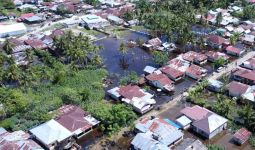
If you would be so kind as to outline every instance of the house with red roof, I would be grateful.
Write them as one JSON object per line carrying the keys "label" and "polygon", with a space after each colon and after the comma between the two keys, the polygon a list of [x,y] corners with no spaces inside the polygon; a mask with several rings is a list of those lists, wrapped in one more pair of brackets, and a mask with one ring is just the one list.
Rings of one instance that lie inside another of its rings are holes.
{"label": "house with red roof", "polygon": [[223,44],[227,44],[228,43],[227,40],[217,35],[209,35],[207,38],[207,44],[212,47],[214,48],[221,49],[223,45]]}
{"label": "house with red roof", "polygon": [[72,105],[64,105],[58,109],[58,113],[56,118],[55,116],[55,120],[64,127],[72,133],[76,138],[80,138],[88,133],[94,129],[100,122],[89,114],[89,113],[85,111],[78,106]]}
{"label": "house with red roof", "polygon": [[182,72],[176,69],[169,66],[165,66],[161,68],[160,67],[160,71],[166,75],[172,80],[176,82],[177,81],[178,81],[182,79],[184,75],[184,72]]}
{"label": "house with red roof", "polygon": [[229,60],[230,57],[224,53],[220,52],[212,51],[208,51],[205,55],[207,56],[207,60],[211,62],[214,62],[219,59],[222,58],[225,60]]}
{"label": "house with red roof", "polygon": [[184,60],[179,56],[178,57],[173,59],[168,62],[167,63],[168,66],[174,69],[178,70],[182,72],[185,72],[188,68],[190,65],[190,63],[188,61]]}
{"label": "house with red roof", "polygon": [[190,52],[187,52],[183,54],[181,54],[182,59],[183,59],[191,63],[194,63],[200,65],[205,64],[207,61],[207,56],[204,54],[193,51],[188,51]]}
{"label": "house with red roof", "polygon": [[119,100],[123,102],[132,106],[135,111],[141,114],[143,114],[151,110],[156,103],[155,99],[152,98],[155,96],[147,92],[139,87],[135,85],[126,85],[128,86],[124,86],[116,87],[107,91],[108,94],[114,99],[118,101]]}
{"label": "house with red roof", "polygon": [[251,85],[255,85],[255,72],[254,70],[250,70],[242,68],[238,68],[234,70],[232,70],[231,77],[232,78],[237,81],[241,82],[245,84]]}
{"label": "house with red roof", "polygon": [[225,50],[227,54],[234,56],[238,56],[238,57],[242,55],[245,51],[246,50],[242,49],[232,46],[227,46]]}
{"label": "house with red roof", "polygon": [[192,63],[186,71],[185,74],[186,75],[193,79],[198,80],[205,76],[206,76],[207,72],[207,70],[199,66],[193,64]]}
{"label": "house with red roof", "polygon": [[246,68],[251,70],[255,70],[255,57],[254,57],[252,58],[251,58],[243,62],[240,66],[244,68]]}
{"label": "house with red roof", "polygon": [[148,83],[153,86],[164,91],[169,92],[173,92],[174,90],[174,82],[167,77],[168,76],[160,72],[155,72],[151,74],[146,76],[145,78]]}
{"label": "house with red roof", "polygon": [[16,20],[19,22],[21,22],[28,18],[35,16],[35,14],[33,13],[24,13],[26,14],[21,14],[21,16]]}
{"label": "house with red roof", "polygon": [[233,136],[233,140],[239,145],[241,145],[245,143],[250,137],[252,134],[251,132],[244,128],[240,128],[242,129],[237,130]]}
{"label": "house with red roof", "polygon": [[46,49],[49,47],[45,44],[44,44],[42,40],[38,39],[28,39],[24,41],[25,44],[30,46],[35,49]]}
{"label": "house with red roof", "polygon": [[236,97],[239,98],[248,90],[250,86],[236,81],[231,81],[227,86],[228,95],[232,97]]}
{"label": "house with red roof", "polygon": [[210,139],[212,138],[227,128],[227,119],[214,113],[207,109],[199,106],[197,105],[190,107],[185,107],[185,108],[181,110],[182,116],[186,116],[187,118],[191,120],[191,129],[195,132],[206,138]]}

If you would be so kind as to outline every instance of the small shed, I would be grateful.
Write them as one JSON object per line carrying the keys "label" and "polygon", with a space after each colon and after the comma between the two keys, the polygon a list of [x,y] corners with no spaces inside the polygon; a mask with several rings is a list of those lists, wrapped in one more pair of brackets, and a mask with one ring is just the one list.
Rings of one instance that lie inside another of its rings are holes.
{"label": "small shed", "polygon": [[233,139],[237,144],[241,145],[245,143],[250,137],[252,133],[247,130],[248,129],[242,128],[238,130],[237,130],[235,134],[233,135]]}
{"label": "small shed", "polygon": [[150,74],[152,73],[157,69],[151,66],[146,66],[143,71],[147,74]]}
{"label": "small shed", "polygon": [[176,120],[177,123],[184,129],[188,129],[190,126],[192,122],[189,118],[184,115],[182,116],[177,119]]}

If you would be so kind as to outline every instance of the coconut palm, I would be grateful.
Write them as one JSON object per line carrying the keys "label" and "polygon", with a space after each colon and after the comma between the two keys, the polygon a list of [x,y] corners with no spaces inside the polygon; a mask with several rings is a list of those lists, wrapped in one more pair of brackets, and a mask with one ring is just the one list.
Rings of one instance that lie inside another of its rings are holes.
{"label": "coconut palm", "polygon": [[8,54],[12,54],[12,51],[14,46],[13,42],[12,44],[8,38],[4,43],[3,46],[3,50]]}
{"label": "coconut palm", "polygon": [[255,112],[252,107],[252,105],[247,105],[243,107],[242,107],[238,112],[239,117],[244,120],[244,125],[246,125],[251,131],[255,131]]}

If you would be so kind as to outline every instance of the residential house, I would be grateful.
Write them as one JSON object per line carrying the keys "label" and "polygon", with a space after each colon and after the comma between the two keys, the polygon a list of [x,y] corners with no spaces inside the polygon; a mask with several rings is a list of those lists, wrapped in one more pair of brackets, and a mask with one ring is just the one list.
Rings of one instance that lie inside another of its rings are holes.
{"label": "residential house", "polygon": [[154,139],[160,143],[170,148],[171,150],[171,148],[182,140],[184,134],[174,126],[170,124],[166,121],[160,118],[148,119],[150,118],[143,118],[140,122],[135,125],[135,130],[139,133],[145,133],[150,135],[152,139]]}
{"label": "residential house", "polygon": [[175,58],[171,60],[167,63],[169,67],[173,68],[174,69],[178,70],[182,72],[184,72],[189,68],[190,64],[188,61],[184,60],[180,57],[176,57],[178,58]]}
{"label": "residential house", "polygon": [[207,61],[207,56],[204,54],[192,51],[189,51],[189,52],[182,54],[181,55],[182,59],[183,59],[191,63],[194,63],[200,65],[205,64]]}
{"label": "residential house", "polygon": [[250,104],[254,106],[255,106],[255,86],[250,86],[246,91],[246,92],[241,95],[242,100],[245,101],[246,101]]}
{"label": "residential house", "polygon": [[242,55],[245,51],[246,50],[242,49],[232,46],[227,46],[226,49],[225,48],[227,54],[234,56],[238,56],[238,57]]}
{"label": "residential house", "polygon": [[91,14],[87,15],[86,15],[81,18],[82,20],[81,24],[85,27],[90,28],[88,29],[99,28],[103,28],[110,25],[110,24],[107,20],[102,18],[99,16]]}
{"label": "residential house", "polygon": [[53,119],[51,120],[46,122],[40,125],[29,130],[29,132],[33,135],[35,139],[41,143],[44,147],[50,150],[57,149],[67,149],[71,147],[73,143],[74,142],[72,138],[73,134],[69,130],[64,127],[59,123]]}
{"label": "residential house", "polygon": [[216,92],[220,92],[224,85],[224,83],[221,83],[223,82],[217,80],[209,79],[208,82],[208,87],[207,88],[212,91]]}
{"label": "residential house", "polygon": [[155,99],[153,99],[154,96],[139,87],[135,85],[134,86],[130,85],[128,85],[126,86],[116,87],[112,89],[107,91],[107,92],[110,96],[116,100],[119,100],[127,104],[129,104],[133,107],[135,111],[141,114],[143,114],[151,110],[156,103]]}
{"label": "residential house", "polygon": [[227,40],[219,36],[215,35],[209,35],[207,39],[207,44],[210,46],[214,48],[220,49],[224,46],[222,45],[227,43]]}
{"label": "residential house", "polygon": [[64,31],[60,29],[55,29],[57,30],[53,30],[51,34],[50,35],[50,36],[52,39],[56,37],[59,37],[65,34],[65,32]]}
{"label": "residential house", "polygon": [[131,143],[131,149],[134,150],[169,150],[169,148],[165,145],[154,139],[153,138],[150,134],[142,133],[138,133],[134,138]]}
{"label": "residential house", "polygon": [[230,57],[224,53],[213,51],[208,51],[205,55],[207,56],[207,60],[211,62],[215,62],[217,60],[221,58],[225,60],[229,60]]}
{"label": "residential house", "polygon": [[175,83],[169,79],[166,75],[160,72],[155,72],[151,74],[146,76],[145,78],[149,84],[157,88],[167,92],[171,92],[174,91],[174,87],[173,83]]}
{"label": "residential house", "polygon": [[45,44],[44,44],[42,40],[38,39],[28,39],[24,41],[24,43],[30,46],[34,49],[43,49],[41,50],[46,49],[49,47]]}
{"label": "residential house", "polygon": [[181,128],[185,130],[190,128],[191,122],[192,122],[189,118],[185,116],[182,116],[178,118],[177,117],[176,121],[181,127]]}
{"label": "residential house", "polygon": [[114,24],[118,25],[122,25],[124,22],[124,20],[116,16],[112,15],[108,15],[107,18],[108,20]]}
{"label": "residential house", "polygon": [[252,134],[252,133],[247,130],[248,129],[242,128],[238,130],[237,130],[233,136],[233,140],[239,145],[241,145],[245,143],[250,137]]}
{"label": "residential house", "polygon": [[252,58],[251,58],[243,62],[240,66],[244,68],[246,68],[251,70],[255,70],[255,57],[254,57]]}
{"label": "residential house", "polygon": [[44,150],[43,148],[34,141],[32,140],[30,135],[27,133],[23,131],[19,130],[20,131],[9,132],[4,129],[5,128],[0,128],[0,149],[3,150]]}
{"label": "residential house", "polygon": [[189,68],[186,70],[185,75],[186,75],[193,79],[197,80],[201,79],[201,78],[206,76],[207,72],[207,70],[199,66],[192,64],[191,64]]}
{"label": "residential house", "polygon": [[251,85],[255,85],[255,71],[241,68],[236,68],[238,69],[232,70],[232,72],[231,77],[235,80],[241,82],[245,84]]}
{"label": "residential house", "polygon": [[21,22],[30,17],[34,16],[36,14],[32,13],[24,13],[26,14],[21,14],[21,16],[16,20],[19,22]]}
{"label": "residential house", "polygon": [[24,22],[28,24],[32,24],[41,23],[43,20],[44,19],[40,17],[35,15],[31,17],[25,18]]}
{"label": "residential house", "polygon": [[178,81],[182,79],[184,75],[184,72],[182,72],[174,68],[167,66],[165,66],[161,68],[160,67],[160,71],[166,75],[172,80],[176,82],[177,81]]}
{"label": "residential house", "polygon": [[84,111],[84,110],[77,106],[73,105],[64,105],[58,109],[58,113],[54,120],[56,121],[72,133],[75,137],[76,138],[80,138],[88,133],[94,129],[92,128],[94,128],[99,125],[100,122],[89,114],[89,113]]}
{"label": "residential house", "polygon": [[149,40],[148,39],[147,43],[144,43],[143,46],[145,49],[150,50],[163,50],[164,48],[160,45],[162,45],[162,41],[158,38],[154,38]]}
{"label": "residential house", "polygon": [[246,93],[246,92],[249,88],[251,86],[235,81],[230,82],[227,86],[227,88],[229,96],[240,98],[242,94]]}
{"label": "residential house", "polygon": [[254,41],[255,37],[254,35],[247,34],[246,33],[242,39],[243,43],[249,45],[250,46],[254,45]]}
{"label": "residential house", "polygon": [[208,149],[200,140],[190,139],[192,138],[187,138],[183,140],[183,142],[175,147],[174,150],[208,150]]}
{"label": "residential house", "polygon": [[210,139],[212,138],[219,133],[226,129],[228,120],[225,118],[216,114],[205,108],[195,105],[196,106],[188,107],[187,107],[181,110],[181,113],[191,120],[192,121],[191,125],[191,129],[195,132],[206,138]]}
{"label": "residential house", "polygon": [[150,74],[157,70],[157,69],[151,66],[146,66],[143,71],[144,71],[145,74]]}

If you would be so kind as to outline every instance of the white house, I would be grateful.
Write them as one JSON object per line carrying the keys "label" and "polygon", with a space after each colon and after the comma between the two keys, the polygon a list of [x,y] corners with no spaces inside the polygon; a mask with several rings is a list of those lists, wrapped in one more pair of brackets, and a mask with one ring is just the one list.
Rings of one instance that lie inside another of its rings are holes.
{"label": "white house", "polygon": [[88,14],[90,15],[86,15],[82,17],[81,16],[82,21],[81,24],[85,25],[83,26],[90,28],[88,29],[99,28],[103,28],[110,25],[110,24],[107,20],[102,18],[99,16],[92,14]]}

